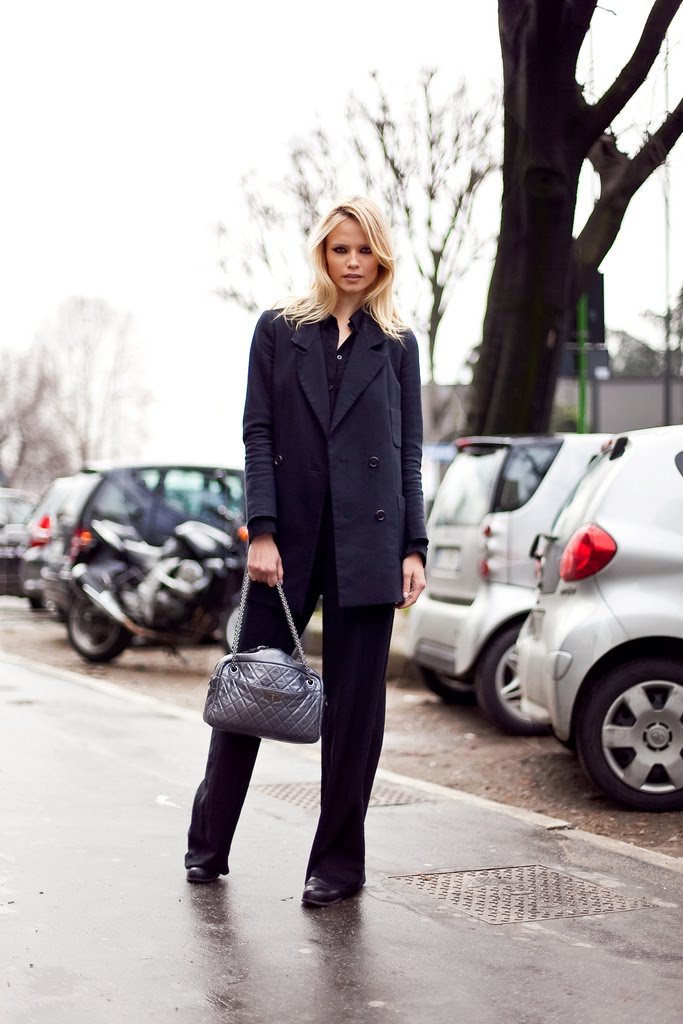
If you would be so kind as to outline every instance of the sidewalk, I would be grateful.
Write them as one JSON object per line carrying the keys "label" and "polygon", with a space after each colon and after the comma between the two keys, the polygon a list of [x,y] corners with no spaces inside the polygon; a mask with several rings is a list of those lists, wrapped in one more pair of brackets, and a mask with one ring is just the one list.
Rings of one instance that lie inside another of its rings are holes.
{"label": "sidewalk", "polygon": [[399,1024],[641,1024],[645,1020],[676,1024],[681,1020],[683,866],[676,860],[582,837],[552,819],[500,807],[477,798],[382,772],[368,817],[368,884],[360,896],[329,909],[307,911],[300,906],[303,872],[315,824],[316,750],[264,743],[234,847],[229,876],[213,886],[188,886],[181,863],[190,805],[206,756],[208,731],[197,715],[70,674],[0,660],[0,1006],[9,1024],[93,1024],[179,1021],[183,1024],[347,1024],[390,1021]]}

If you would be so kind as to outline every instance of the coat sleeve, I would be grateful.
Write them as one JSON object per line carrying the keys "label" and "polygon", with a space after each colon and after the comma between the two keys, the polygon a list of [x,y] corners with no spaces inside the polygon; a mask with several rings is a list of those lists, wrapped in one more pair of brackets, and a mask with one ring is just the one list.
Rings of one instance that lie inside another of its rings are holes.
{"label": "coat sleeve", "polygon": [[423,434],[419,356],[416,338],[412,332],[408,332],[405,338],[405,347],[402,354],[400,374],[402,437],[402,484],[406,507],[406,551],[418,551],[426,559],[427,541],[421,473]]}
{"label": "coat sleeve", "polygon": [[273,453],[273,430],[272,385],[275,340],[274,315],[273,310],[261,314],[254,333],[249,358],[247,387],[243,421],[243,437],[245,448],[245,475],[248,530],[256,518],[264,517],[271,521],[276,529],[277,513]]}

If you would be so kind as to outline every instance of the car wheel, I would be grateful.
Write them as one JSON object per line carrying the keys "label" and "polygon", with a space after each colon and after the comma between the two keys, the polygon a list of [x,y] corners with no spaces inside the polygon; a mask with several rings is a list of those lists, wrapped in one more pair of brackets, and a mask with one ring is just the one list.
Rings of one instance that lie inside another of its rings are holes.
{"label": "car wheel", "polygon": [[474,689],[453,676],[419,665],[418,670],[426,687],[448,704],[464,704],[473,702]]}
{"label": "car wheel", "polygon": [[475,689],[478,704],[485,716],[507,734],[526,736],[548,734],[548,726],[535,724],[521,709],[521,688],[517,671],[518,663],[516,646],[521,624],[507,627],[489,642],[480,656],[475,675]]}
{"label": "car wheel", "polygon": [[616,667],[590,688],[582,702],[577,721],[577,749],[582,766],[595,785],[611,798],[635,810],[664,811],[683,809],[683,666],[679,661],[652,658]]}
{"label": "car wheel", "polygon": [[132,639],[132,634],[101,612],[85,597],[77,597],[71,604],[67,614],[66,626],[69,639],[76,651],[86,660],[94,662],[107,662],[112,660],[128,647]]}

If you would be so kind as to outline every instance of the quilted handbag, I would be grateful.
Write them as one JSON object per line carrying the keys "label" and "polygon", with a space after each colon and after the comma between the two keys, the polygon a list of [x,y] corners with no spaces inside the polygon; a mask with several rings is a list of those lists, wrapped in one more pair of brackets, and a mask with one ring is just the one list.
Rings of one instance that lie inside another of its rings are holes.
{"label": "quilted handbag", "polygon": [[277,587],[298,655],[298,659],[277,648],[261,646],[239,653],[239,640],[250,579],[245,571],[234,637],[232,653],[219,660],[210,680],[203,716],[205,722],[217,730],[295,743],[314,743],[319,739],[325,698],[322,678],[307,662],[282,586],[278,581]]}

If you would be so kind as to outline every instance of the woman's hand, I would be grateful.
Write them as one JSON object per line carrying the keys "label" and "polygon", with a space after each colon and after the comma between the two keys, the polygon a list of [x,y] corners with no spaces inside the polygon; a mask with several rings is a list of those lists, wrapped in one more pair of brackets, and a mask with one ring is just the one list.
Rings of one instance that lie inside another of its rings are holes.
{"label": "woman's hand", "polygon": [[426,586],[425,573],[421,556],[417,553],[412,553],[404,558],[402,563],[403,581],[403,602],[396,604],[396,608],[401,609],[407,608],[414,604]]}
{"label": "woman's hand", "polygon": [[247,569],[249,576],[252,581],[265,583],[272,588],[278,582],[283,583],[283,567],[278,548],[271,534],[263,534],[252,539],[249,546],[247,560]]}

